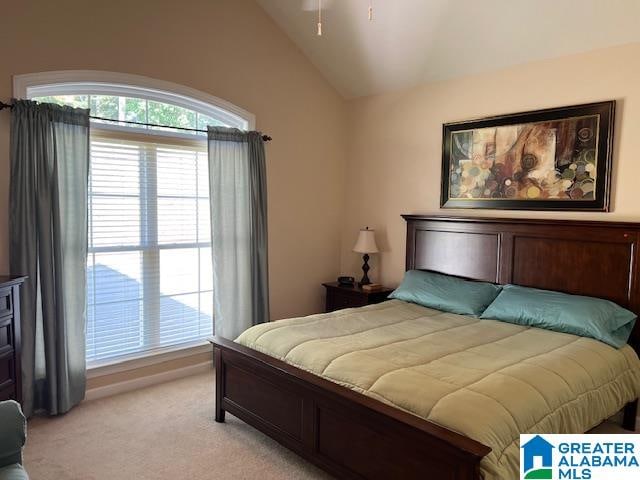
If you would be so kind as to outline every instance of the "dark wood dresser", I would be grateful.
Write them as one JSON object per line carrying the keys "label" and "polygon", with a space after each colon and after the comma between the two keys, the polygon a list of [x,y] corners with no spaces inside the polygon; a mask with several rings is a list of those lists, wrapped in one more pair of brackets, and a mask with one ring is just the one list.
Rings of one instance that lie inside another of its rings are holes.
{"label": "dark wood dresser", "polygon": [[360,307],[385,301],[393,289],[384,287],[380,290],[371,292],[364,291],[360,286],[356,284],[352,286],[343,286],[336,282],[322,284],[326,289],[326,297],[325,312],[330,312],[346,308]]}
{"label": "dark wood dresser", "polygon": [[21,348],[20,323],[20,302],[19,289],[25,277],[16,277],[0,276],[0,400],[14,399],[20,402],[22,393],[20,360]]}

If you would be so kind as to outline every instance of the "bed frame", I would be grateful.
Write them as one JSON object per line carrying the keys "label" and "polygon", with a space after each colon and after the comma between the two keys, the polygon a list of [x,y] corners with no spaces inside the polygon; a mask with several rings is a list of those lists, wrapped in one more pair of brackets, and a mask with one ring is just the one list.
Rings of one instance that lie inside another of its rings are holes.
{"label": "bed frame", "polygon": [[[479,480],[479,462],[491,449],[476,441],[226,339],[213,338],[216,375],[215,421],[223,422],[227,411],[248,423],[338,478],[470,480]],[[607,298],[638,313],[640,309],[640,260],[639,256],[640,224],[572,221],[449,217],[404,215],[407,225],[406,268],[432,270],[462,277],[504,284],[508,283]],[[625,406],[623,426],[633,431],[637,412],[637,400]],[[630,342],[638,352],[640,325],[638,321]]]}

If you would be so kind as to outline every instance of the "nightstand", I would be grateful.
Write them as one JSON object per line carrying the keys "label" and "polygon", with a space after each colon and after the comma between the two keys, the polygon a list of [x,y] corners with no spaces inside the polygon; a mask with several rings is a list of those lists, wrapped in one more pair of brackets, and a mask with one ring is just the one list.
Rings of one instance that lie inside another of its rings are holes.
{"label": "nightstand", "polygon": [[326,302],[325,311],[328,312],[346,308],[359,307],[367,305],[379,303],[385,301],[393,289],[387,288],[373,292],[367,292],[362,290],[357,284],[353,286],[343,286],[336,282],[322,283],[326,290]]}

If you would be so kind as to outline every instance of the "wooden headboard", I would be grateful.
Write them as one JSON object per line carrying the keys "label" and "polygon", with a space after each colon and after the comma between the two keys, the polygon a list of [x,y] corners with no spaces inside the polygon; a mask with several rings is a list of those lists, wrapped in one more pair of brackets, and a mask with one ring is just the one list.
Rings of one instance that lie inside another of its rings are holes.
{"label": "wooden headboard", "polygon": [[[403,215],[407,223],[406,269],[430,270],[457,276],[503,284],[511,283],[526,286],[608,299],[640,315],[640,289],[638,244],[640,240],[640,224],[607,222],[453,217],[435,216]],[[634,346],[640,338],[640,320],[633,333]]]}

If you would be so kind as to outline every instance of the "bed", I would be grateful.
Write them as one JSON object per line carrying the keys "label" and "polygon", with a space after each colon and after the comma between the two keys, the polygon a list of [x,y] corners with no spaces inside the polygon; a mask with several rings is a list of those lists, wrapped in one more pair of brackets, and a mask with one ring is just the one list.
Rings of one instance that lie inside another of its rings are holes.
{"label": "bed", "polygon": [[[547,398],[538,403],[552,403],[563,389],[545,391],[544,373],[536,386],[521,380],[536,377],[531,371],[552,368],[562,354],[580,364],[593,364],[592,372],[602,372],[603,378],[580,378],[580,368],[566,378],[582,400],[574,406],[583,413],[577,416],[557,414],[560,427],[569,432],[587,430],[624,403],[624,427],[633,429],[638,404],[630,385],[638,381],[616,382],[638,360],[630,346],[617,351],[593,340],[495,322],[489,334],[486,321],[480,331],[477,319],[435,311],[395,300],[378,305],[302,319],[286,320],[255,327],[238,340],[245,345],[220,338],[213,339],[216,368],[216,421],[223,421],[227,410],[339,478],[415,478],[458,479],[503,478],[519,454],[513,428],[525,430],[551,428],[538,422],[545,416],[536,411],[536,401],[518,399],[518,392],[528,388]],[[640,308],[637,248],[640,231],[639,224],[621,223],[404,216],[407,223],[406,269],[425,269],[478,280],[521,285],[606,298],[637,312]],[[517,365],[500,381],[475,382],[486,375],[481,372],[460,371],[476,385],[474,395],[512,400],[506,420],[492,417],[491,408],[501,409],[500,402],[483,403],[449,391],[448,378],[421,391],[419,377],[427,373],[443,376],[483,333],[496,336],[488,341],[491,351],[482,352],[501,368]],[[434,397],[437,409],[414,405],[414,398],[428,399],[439,388],[445,389],[446,403]],[[367,352],[345,351],[335,336],[353,340]],[[439,348],[448,356],[447,365],[435,363],[428,355]],[[609,397],[608,411],[590,408]],[[516,426],[503,433],[498,426],[514,421]],[[360,367],[365,364],[374,373],[367,379]],[[378,343],[382,337],[391,339],[391,347]],[[637,345],[637,327],[629,343]],[[372,345],[379,347],[378,355],[371,356]],[[429,344],[416,343],[416,338],[428,339]],[[311,323],[319,325],[316,331],[308,329]],[[542,333],[544,338],[527,338]],[[508,470],[499,469],[501,461]],[[323,343],[323,335],[332,339]]]}

